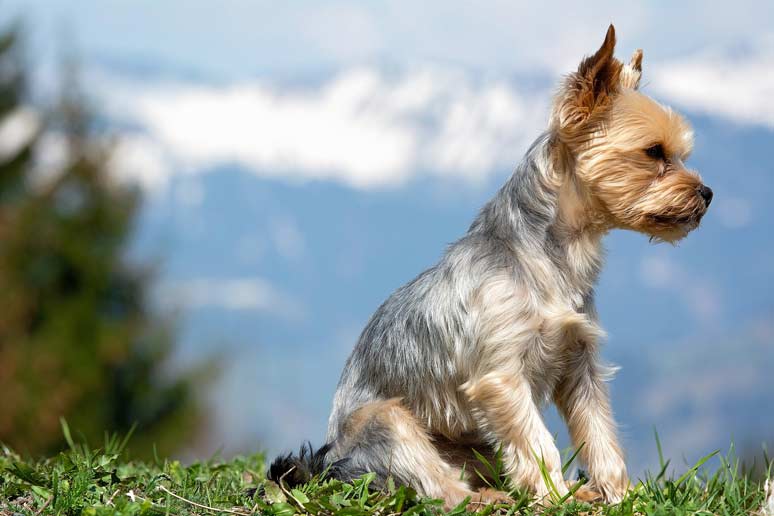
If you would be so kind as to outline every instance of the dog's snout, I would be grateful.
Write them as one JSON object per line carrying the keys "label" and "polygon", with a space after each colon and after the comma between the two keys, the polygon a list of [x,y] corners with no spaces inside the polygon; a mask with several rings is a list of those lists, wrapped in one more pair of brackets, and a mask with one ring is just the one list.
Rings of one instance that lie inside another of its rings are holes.
{"label": "dog's snout", "polygon": [[713,191],[708,186],[701,184],[697,189],[698,194],[702,197],[707,207],[709,206],[712,200],[713,196]]}

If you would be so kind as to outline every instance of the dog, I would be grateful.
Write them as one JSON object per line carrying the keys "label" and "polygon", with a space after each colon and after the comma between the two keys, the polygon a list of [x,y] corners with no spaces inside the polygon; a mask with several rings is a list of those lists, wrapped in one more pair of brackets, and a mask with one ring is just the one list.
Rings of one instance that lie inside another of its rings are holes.
{"label": "dog", "polygon": [[315,452],[308,446],[297,456],[280,456],[270,467],[269,478],[295,484],[321,473],[348,481],[366,472],[376,472],[377,484],[390,477],[425,496],[445,499],[447,509],[468,498],[481,503],[508,501],[508,494],[480,487],[473,472],[480,466],[473,451],[490,456],[499,448],[504,469],[515,487],[527,489],[539,498],[568,492],[558,449],[540,414],[543,404],[554,401],[590,478],[587,488],[610,504],[621,500],[630,486],[624,456],[618,441],[606,383],[613,371],[599,359],[599,346],[604,336],[594,305],[594,289],[603,261],[602,238],[613,229],[634,230],[658,241],[677,242],[698,226],[712,199],[712,190],[684,164],[692,150],[693,132],[684,117],[639,92],[643,51],[637,50],[627,65],[614,57],[615,31],[611,24],[600,48],[564,79],[554,97],[548,129],[532,144],[514,174],[480,212],[465,235],[449,247],[441,261],[392,294],[371,317],[346,363],[335,395],[325,447]]}

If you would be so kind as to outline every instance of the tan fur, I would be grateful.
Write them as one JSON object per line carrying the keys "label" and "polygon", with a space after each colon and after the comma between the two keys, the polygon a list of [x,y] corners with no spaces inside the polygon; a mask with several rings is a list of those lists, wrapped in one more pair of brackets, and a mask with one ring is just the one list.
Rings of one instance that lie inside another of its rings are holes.
{"label": "tan fur", "polygon": [[629,64],[623,66],[620,77],[620,83],[623,88],[638,89],[641,78],[643,53],[641,49],[637,49],[633,54]]}

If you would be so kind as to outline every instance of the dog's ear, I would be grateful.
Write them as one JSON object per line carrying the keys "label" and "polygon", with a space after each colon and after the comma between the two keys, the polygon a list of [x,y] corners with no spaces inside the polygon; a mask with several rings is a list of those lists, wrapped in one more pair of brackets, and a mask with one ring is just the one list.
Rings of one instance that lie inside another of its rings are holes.
{"label": "dog's ear", "polygon": [[629,64],[623,66],[620,75],[621,86],[625,88],[638,89],[642,72],[642,65],[643,53],[641,49],[637,49],[633,54]]}
{"label": "dog's ear", "polygon": [[613,57],[616,40],[614,26],[610,24],[603,43],[596,53],[584,59],[580,64],[577,71],[568,76],[555,101],[553,112],[553,118],[559,130],[565,133],[577,131],[597,116],[603,114],[609,106],[613,95],[618,92],[621,86],[620,79],[622,68],[622,63]]}

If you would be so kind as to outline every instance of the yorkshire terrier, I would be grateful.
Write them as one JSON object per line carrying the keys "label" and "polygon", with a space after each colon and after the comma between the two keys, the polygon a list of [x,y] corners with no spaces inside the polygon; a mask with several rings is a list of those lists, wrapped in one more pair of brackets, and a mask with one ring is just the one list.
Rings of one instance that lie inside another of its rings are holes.
{"label": "yorkshire terrier", "polygon": [[[568,492],[557,447],[541,416],[541,407],[552,399],[567,424],[573,442],[589,474],[588,490],[611,504],[621,500],[629,486],[624,456],[618,441],[606,383],[612,371],[600,361],[599,346],[604,334],[595,311],[594,288],[603,260],[602,238],[612,229],[632,229],[659,241],[676,242],[698,226],[714,195],[697,174],[684,165],[692,149],[693,132],[684,118],[638,91],[643,51],[637,49],[627,66],[614,57],[615,31],[611,24],[599,50],[582,60],[577,70],[565,78],[554,99],[548,129],[533,144],[513,175],[484,207],[462,238],[450,246],[441,261],[392,294],[369,320],[345,366],[336,393],[325,446],[314,453],[308,447],[298,456],[279,457],[271,467],[269,477],[291,483],[303,482],[321,472],[347,480],[369,471],[414,488],[419,494],[444,499],[450,508],[468,497],[480,504],[508,500],[506,494],[476,485],[475,469],[481,470],[472,449],[491,456],[498,448],[512,484],[545,498],[554,488],[562,495]],[[551,482],[544,480],[541,469],[548,472]]]}

